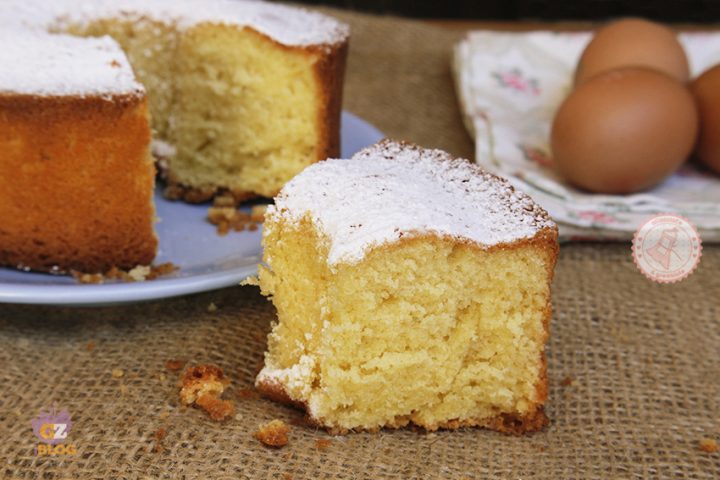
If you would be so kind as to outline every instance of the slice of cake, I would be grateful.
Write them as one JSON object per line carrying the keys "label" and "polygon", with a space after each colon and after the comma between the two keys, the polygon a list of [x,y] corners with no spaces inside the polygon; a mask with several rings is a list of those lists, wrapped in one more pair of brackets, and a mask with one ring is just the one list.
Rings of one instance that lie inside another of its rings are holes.
{"label": "slice of cake", "polygon": [[140,83],[147,87],[154,137],[165,145],[161,171],[168,185],[167,196],[202,203],[217,194],[231,195],[238,201],[257,196],[273,197],[287,181],[311,163],[339,154],[339,135],[343,77],[349,35],[347,26],[327,16],[296,8],[264,2],[229,0],[28,0],[0,6],[0,16],[16,17],[16,22],[27,28],[64,32],[84,36],[111,35],[126,53]]}
{"label": "slice of cake", "polygon": [[473,164],[443,152],[387,140],[366,149],[349,160],[329,160],[310,166],[286,185],[266,215],[264,239],[265,255],[259,279],[263,294],[270,296],[278,311],[278,321],[269,336],[265,364],[255,383],[266,396],[305,407],[311,420],[334,431],[399,427],[412,423],[430,429],[481,426],[508,432],[525,432],[539,429],[547,423],[542,407],[547,395],[545,350],[551,313],[550,286],[558,249],[556,227],[543,209],[502,179],[489,174]]}
{"label": "slice of cake", "polygon": [[73,269],[85,272],[103,272],[113,267],[129,269],[139,264],[148,265],[156,255],[157,240],[153,229],[154,219],[153,193],[155,172],[150,151],[150,130],[146,96],[143,87],[137,83],[125,55],[111,38],[83,39],[67,36],[5,31],[0,33],[0,133],[0,264],[25,269],[60,272]]}

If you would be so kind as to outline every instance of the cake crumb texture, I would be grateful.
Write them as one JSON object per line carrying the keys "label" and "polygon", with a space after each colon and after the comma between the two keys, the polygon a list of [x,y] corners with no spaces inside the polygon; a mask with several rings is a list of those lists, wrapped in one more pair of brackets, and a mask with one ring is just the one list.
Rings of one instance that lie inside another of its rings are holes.
{"label": "cake crumb texture", "polygon": [[225,376],[223,370],[217,366],[204,364],[188,368],[184,373],[181,381],[180,398],[182,405],[196,405],[205,410],[213,420],[220,421],[230,418],[234,413],[234,404],[228,400],[222,400],[220,397],[230,382]]}
{"label": "cake crumb texture", "polygon": [[165,368],[171,371],[179,371],[185,366],[186,362],[185,360],[177,359],[171,359],[165,362]]}
{"label": "cake crumb texture", "polygon": [[207,394],[203,394],[196,399],[195,404],[207,412],[211,419],[217,421],[227,420],[234,415],[234,404],[230,401],[221,399],[214,395]]}
{"label": "cake crumb texture", "polygon": [[[414,424],[429,429],[482,426],[514,434],[537,430],[548,424],[543,407],[547,394],[545,347],[551,313],[550,286],[558,249],[556,227],[538,206],[501,180],[437,151],[385,142],[349,161],[320,163],[306,170],[282,191],[276,208],[265,217],[264,264],[258,275],[262,293],[271,297],[279,317],[269,337],[265,364],[256,381],[257,388],[269,397],[306,408],[310,421],[337,433]],[[382,195],[395,201],[388,216],[367,193],[389,189]],[[429,196],[421,199],[419,184]]]}
{"label": "cake crumb texture", "polygon": [[259,429],[254,433],[254,437],[266,446],[276,448],[280,448],[288,444],[288,435],[290,431],[290,427],[284,422],[282,420],[274,419],[268,423],[259,427]]}
{"label": "cake crumb texture", "polygon": [[704,438],[699,442],[699,446],[702,451],[709,453],[715,453],[720,451],[720,447],[715,439],[708,438]]}
{"label": "cake crumb texture", "polygon": [[232,230],[238,232],[247,231],[257,231],[260,225],[264,220],[265,205],[254,205],[249,213],[243,211],[236,208],[234,204],[228,205],[226,203],[227,197],[216,197],[212,206],[208,210],[207,220],[216,227],[217,234],[221,236],[225,236]]}
{"label": "cake crumb texture", "polygon": [[136,282],[154,280],[162,276],[168,275],[173,273],[180,268],[170,262],[166,262],[158,265],[138,265],[127,271],[118,268],[114,266],[105,273],[85,273],[74,270],[70,271],[71,275],[80,283],[89,284],[101,284],[108,280],[118,280],[126,282]]}

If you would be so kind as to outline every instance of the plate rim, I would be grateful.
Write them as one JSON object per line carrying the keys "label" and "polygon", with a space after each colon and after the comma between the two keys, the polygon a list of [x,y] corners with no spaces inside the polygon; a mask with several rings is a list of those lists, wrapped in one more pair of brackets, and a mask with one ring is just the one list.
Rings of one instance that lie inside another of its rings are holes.
{"label": "plate rim", "polygon": [[82,306],[105,306],[115,304],[126,304],[173,297],[213,290],[233,285],[257,273],[257,262],[253,264],[222,271],[176,278],[165,279],[161,282],[150,281],[136,282],[123,282],[103,284],[41,285],[26,285],[0,284],[0,303],[47,305]]}

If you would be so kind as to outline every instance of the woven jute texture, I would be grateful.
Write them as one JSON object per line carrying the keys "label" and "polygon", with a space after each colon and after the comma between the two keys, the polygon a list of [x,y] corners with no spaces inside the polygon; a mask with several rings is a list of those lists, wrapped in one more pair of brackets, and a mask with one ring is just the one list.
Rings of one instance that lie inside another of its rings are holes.
{"label": "woven jute texture", "polygon": [[[293,423],[301,413],[252,395],[252,387],[275,311],[254,287],[236,287],[182,298],[125,306],[80,309],[0,305],[0,478],[153,478],[248,479],[581,478],[720,478],[720,454],[700,451],[699,440],[720,438],[720,249],[707,247],[697,272],[677,285],[659,285],[644,278],[633,265],[628,244],[562,246],[553,289],[554,314],[548,352],[550,392],[547,408],[551,423],[545,431],[520,438],[477,429],[431,433],[407,429],[333,437],[301,424],[292,427],[289,445],[279,450],[268,450],[251,436],[259,424],[277,418]],[[354,26],[345,107],[376,124],[388,134],[467,156],[472,149],[455,104],[448,64],[449,49],[458,35],[414,22],[341,14]],[[178,405],[177,374],[164,366],[171,359],[220,365],[233,382],[225,397],[234,400],[239,416],[222,425],[211,421],[202,411]],[[31,422],[40,409],[54,405],[69,410],[74,424],[66,442],[76,446],[75,456],[38,457]],[[157,449],[156,433],[161,428],[168,432]]]}

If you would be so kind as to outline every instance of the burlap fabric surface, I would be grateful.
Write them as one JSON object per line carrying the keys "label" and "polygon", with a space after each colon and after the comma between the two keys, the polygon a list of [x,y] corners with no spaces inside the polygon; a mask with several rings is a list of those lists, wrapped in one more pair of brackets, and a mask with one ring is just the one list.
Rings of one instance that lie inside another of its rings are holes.
{"label": "burlap fabric surface", "polygon": [[[251,436],[258,424],[276,418],[292,421],[301,417],[297,411],[247,394],[260,363],[274,309],[253,287],[239,287],[158,302],[91,310],[0,305],[0,478],[291,478],[295,479],[412,478],[720,478],[720,455],[700,451],[698,441],[705,437],[720,439],[720,249],[707,247],[698,271],[678,285],[662,286],[645,279],[633,265],[628,244],[563,246],[554,284],[554,313],[549,351],[550,397],[547,410],[552,423],[545,431],[521,438],[475,429],[430,434],[409,429],[333,437],[304,425],[293,426],[289,445],[279,451],[265,448]],[[447,54],[458,35],[412,22],[342,14],[354,26],[345,107],[376,124],[388,134],[469,156],[473,147],[463,129],[451,85]],[[201,411],[178,405],[177,374],[164,368],[169,359],[183,359],[193,363],[214,363],[224,368],[233,383],[225,397],[234,399],[239,416],[225,424],[214,423]],[[54,404],[68,409],[74,423],[67,442],[77,446],[77,455],[55,458],[37,457],[31,421],[41,408]],[[158,449],[155,434],[162,427],[168,432]],[[220,309],[208,312],[211,301]]]}

